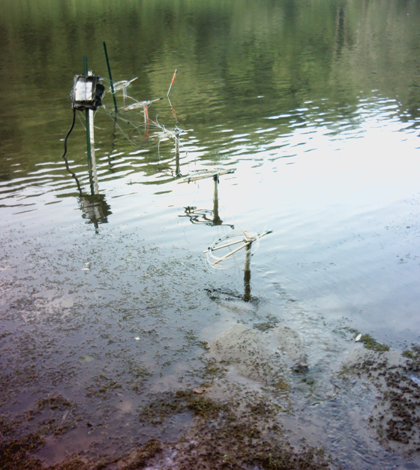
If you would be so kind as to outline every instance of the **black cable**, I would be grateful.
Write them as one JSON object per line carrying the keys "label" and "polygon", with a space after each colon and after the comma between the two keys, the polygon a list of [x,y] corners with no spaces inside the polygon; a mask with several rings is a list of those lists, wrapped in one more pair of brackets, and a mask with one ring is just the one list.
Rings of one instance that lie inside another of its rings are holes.
{"label": "black cable", "polygon": [[73,119],[72,124],[64,140],[64,152],[61,158],[64,159],[67,170],[72,176],[75,179],[80,195],[82,195],[82,190],[80,186],[80,184],[76,175],[71,171],[66,157],[67,151],[67,141],[75,125],[76,116],[76,112],[77,112],[76,108],[73,108]]}
{"label": "black cable", "polygon": [[62,156],[66,163],[67,168],[70,172],[67,161],[65,157],[65,156],[67,152],[67,141],[75,125],[76,115],[76,110],[77,109],[73,108],[73,119],[72,124],[64,140],[64,153]]}

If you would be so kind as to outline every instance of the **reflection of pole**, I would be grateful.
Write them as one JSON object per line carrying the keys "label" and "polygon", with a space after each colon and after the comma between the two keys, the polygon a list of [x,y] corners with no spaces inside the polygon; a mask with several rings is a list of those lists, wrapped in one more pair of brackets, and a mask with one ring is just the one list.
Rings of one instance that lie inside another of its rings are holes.
{"label": "reflection of pole", "polygon": [[150,106],[146,104],[143,108],[144,110],[144,115],[145,133],[145,137],[146,141],[148,139],[149,129],[149,119],[148,106]]}
{"label": "reflection of pole", "polygon": [[252,243],[251,243],[245,247],[245,256],[244,277],[244,285],[245,289],[244,298],[245,301],[249,301],[251,298],[251,286],[250,282],[251,278],[251,253]]}
{"label": "reflection of pole", "polygon": [[177,116],[175,110],[169,97],[169,95],[170,93],[176,77],[178,68],[177,70],[176,68],[172,79],[167,93],[167,97],[172,110],[172,112],[175,118],[175,121],[178,122]]}

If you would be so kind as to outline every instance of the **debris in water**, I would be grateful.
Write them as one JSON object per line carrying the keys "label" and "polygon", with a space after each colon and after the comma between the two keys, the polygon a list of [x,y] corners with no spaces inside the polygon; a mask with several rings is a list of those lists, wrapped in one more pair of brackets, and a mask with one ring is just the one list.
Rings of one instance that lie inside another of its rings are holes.
{"label": "debris in water", "polygon": [[418,376],[414,375],[410,375],[410,379],[416,384],[419,386],[420,386],[420,378]]}
{"label": "debris in water", "polygon": [[84,267],[81,269],[84,271],[89,271],[90,267],[90,262],[86,262]]}
{"label": "debris in water", "polygon": [[358,334],[356,338],[355,337],[355,342],[359,342],[361,340],[362,336],[361,334]]}
{"label": "debris in water", "polygon": [[[234,255],[244,248],[250,251],[252,256],[258,248],[260,239],[266,235],[272,233],[272,230],[259,233],[245,230],[243,231],[236,231],[230,232],[216,241],[203,252],[207,255],[207,260],[211,267],[218,269],[227,269],[236,266],[238,263],[238,258]],[[220,252],[214,253],[218,250],[224,250]],[[237,246],[232,250],[233,245]],[[240,262],[242,262],[242,257],[240,257]],[[223,262],[222,264],[217,264]]]}
{"label": "debris in water", "polygon": [[87,363],[93,361],[95,358],[92,356],[84,356],[80,358],[81,362]]}
{"label": "debris in water", "polygon": [[134,81],[139,77],[135,77],[134,79],[130,80],[122,80],[113,84],[114,85],[110,87],[109,91],[113,93],[114,93],[121,90],[123,91],[123,97],[125,101],[127,97],[127,89],[131,84]]}

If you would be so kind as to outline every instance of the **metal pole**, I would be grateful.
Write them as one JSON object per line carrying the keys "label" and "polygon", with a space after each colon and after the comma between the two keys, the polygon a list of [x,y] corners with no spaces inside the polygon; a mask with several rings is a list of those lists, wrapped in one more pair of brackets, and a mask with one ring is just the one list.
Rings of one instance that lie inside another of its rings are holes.
{"label": "metal pole", "polygon": [[[89,167],[91,166],[91,135],[90,137],[91,127],[90,122],[92,116],[92,121],[93,119],[93,115],[91,116],[90,110],[86,110],[86,121],[87,143],[87,151]],[[84,73],[86,76],[92,74],[89,74],[88,69],[88,57],[84,55]]]}
{"label": "metal pole", "polygon": [[[92,176],[93,173],[93,182],[91,179],[91,186],[92,194],[98,194],[99,192],[97,176],[96,165],[95,151],[94,132],[94,114],[92,109],[88,109],[86,112],[86,120],[87,142],[87,150],[89,169]],[[92,72],[88,72],[88,60],[87,56],[84,56],[84,74],[88,76],[93,76]]]}

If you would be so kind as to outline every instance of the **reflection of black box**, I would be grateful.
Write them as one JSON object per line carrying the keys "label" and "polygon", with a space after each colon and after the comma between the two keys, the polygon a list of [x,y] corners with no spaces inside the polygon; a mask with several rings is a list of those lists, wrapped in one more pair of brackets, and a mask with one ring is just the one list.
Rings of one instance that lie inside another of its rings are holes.
{"label": "reflection of black box", "polygon": [[74,78],[74,85],[71,96],[72,96],[72,107],[79,110],[88,109],[96,110],[102,104],[101,100],[103,96],[105,88],[100,82],[100,76],[80,75],[76,75]]}
{"label": "reflection of black box", "polygon": [[90,195],[84,195],[79,198],[80,208],[83,213],[82,218],[86,220],[88,224],[92,223],[96,226],[100,224],[108,223],[108,216],[112,214],[111,209],[105,199],[105,195],[101,194],[94,194]]}

